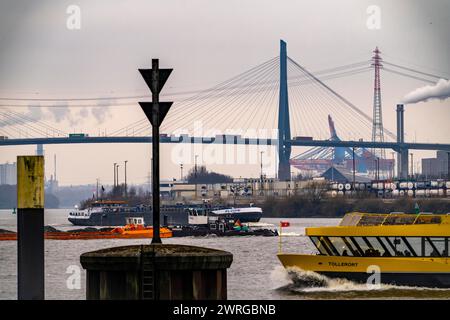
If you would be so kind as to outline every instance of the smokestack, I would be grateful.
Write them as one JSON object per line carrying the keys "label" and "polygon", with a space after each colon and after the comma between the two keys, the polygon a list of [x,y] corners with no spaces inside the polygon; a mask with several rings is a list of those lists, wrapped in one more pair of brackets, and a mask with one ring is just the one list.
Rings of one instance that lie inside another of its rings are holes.
{"label": "smokestack", "polygon": [[[401,179],[408,179],[408,149],[403,149],[397,150],[398,154],[397,159],[397,167],[398,177]],[[397,143],[404,143],[404,104],[397,104]]]}
{"label": "smokestack", "polygon": [[404,142],[404,105],[402,104],[397,104],[397,110],[396,108],[397,114],[397,142],[402,143]]}

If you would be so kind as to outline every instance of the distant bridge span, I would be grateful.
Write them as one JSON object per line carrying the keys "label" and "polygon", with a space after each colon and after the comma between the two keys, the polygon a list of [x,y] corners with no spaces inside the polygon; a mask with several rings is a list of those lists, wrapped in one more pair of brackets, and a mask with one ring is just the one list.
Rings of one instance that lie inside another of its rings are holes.
{"label": "distant bridge span", "polygon": [[[384,148],[396,150],[403,149],[430,150],[439,150],[450,151],[450,144],[422,143],[375,142],[365,141],[343,141],[321,140],[289,140],[285,141],[293,146],[315,147],[313,146],[330,147],[345,147],[368,148]],[[0,146],[36,145],[53,144],[87,144],[110,143],[152,143],[152,136],[141,136],[137,137],[131,136],[123,137],[90,137],[76,138],[70,137],[32,138],[14,139],[0,140]],[[179,137],[160,137],[160,143],[178,143],[219,144],[250,145],[269,145],[278,146],[278,139],[250,138],[245,138],[238,136],[228,136],[224,138],[219,137],[196,137],[183,136]]]}

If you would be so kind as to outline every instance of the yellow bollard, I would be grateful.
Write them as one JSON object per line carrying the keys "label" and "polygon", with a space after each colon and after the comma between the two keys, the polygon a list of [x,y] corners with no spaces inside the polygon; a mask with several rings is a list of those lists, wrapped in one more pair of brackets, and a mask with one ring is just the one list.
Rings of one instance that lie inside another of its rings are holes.
{"label": "yellow bollard", "polygon": [[17,216],[18,280],[18,300],[40,300],[45,298],[44,285],[44,156],[17,156]]}
{"label": "yellow bollard", "polygon": [[27,209],[30,208],[44,209],[44,156],[17,156],[17,208]]}

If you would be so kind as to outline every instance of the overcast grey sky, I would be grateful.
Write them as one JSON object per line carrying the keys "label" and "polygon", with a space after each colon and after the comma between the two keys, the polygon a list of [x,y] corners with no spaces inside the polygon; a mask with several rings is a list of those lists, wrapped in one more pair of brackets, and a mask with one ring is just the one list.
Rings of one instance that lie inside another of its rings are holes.
{"label": "overcast grey sky", "polygon": [[[264,0],[228,1],[197,0],[125,1],[100,0],[46,1],[3,0],[0,5],[0,96],[24,98],[37,97],[82,97],[139,95],[150,93],[136,68],[150,67],[151,58],[160,58],[161,67],[173,67],[174,71],[164,89],[173,92],[205,89],[278,55],[280,38],[288,42],[288,55],[312,71],[369,59],[375,46],[379,46],[385,59],[425,71],[450,77],[450,43],[448,35],[450,28],[450,2],[446,0],[423,1],[419,0],[273,1]],[[58,177],[62,184],[93,183],[97,177],[105,184],[112,183],[112,163],[129,159],[129,181],[143,183],[149,171],[150,145],[66,145],[62,146],[45,146],[47,172],[53,172],[53,153],[58,155]],[[138,105],[93,109],[70,108],[65,113],[45,108],[41,111],[15,108],[17,112],[29,113],[67,132],[83,131],[95,136],[100,131],[110,132],[142,118],[143,114]],[[449,143],[450,100],[428,102],[407,106],[406,115],[407,140]],[[423,82],[382,73],[383,114],[385,126],[395,133],[395,105],[407,93],[421,86]],[[367,113],[372,115],[373,73],[326,81],[329,85]],[[209,165],[211,169],[236,176],[259,176],[259,164],[244,165]],[[163,145],[162,178],[179,177],[179,164],[172,160],[172,146]],[[13,161],[18,154],[34,153],[35,147],[0,147],[0,162]],[[69,16],[66,12],[68,5],[77,5],[81,10],[81,29],[69,30],[66,25]],[[369,16],[366,11],[369,5],[377,5],[381,10],[381,29],[369,30],[366,23]],[[268,175],[273,175],[275,162],[267,158],[265,168]],[[417,152],[415,157],[432,156],[434,152]],[[293,149],[294,156],[304,149]],[[185,172],[192,165],[185,164]]]}

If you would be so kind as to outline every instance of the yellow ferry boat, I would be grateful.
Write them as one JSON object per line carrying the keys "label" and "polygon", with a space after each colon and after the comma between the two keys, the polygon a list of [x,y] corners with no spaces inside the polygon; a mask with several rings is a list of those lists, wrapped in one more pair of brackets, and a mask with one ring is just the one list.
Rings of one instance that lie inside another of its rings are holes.
{"label": "yellow ferry boat", "polygon": [[316,227],[306,228],[306,234],[314,244],[319,252],[315,255],[279,253],[278,258],[286,269],[296,267],[304,271],[312,271],[333,278],[343,278],[358,282],[370,283],[375,273],[379,276],[379,283],[413,286],[450,288],[450,261],[449,257],[450,215],[430,214],[426,213],[414,214],[393,213],[389,214],[355,213],[347,213],[338,226]]}

